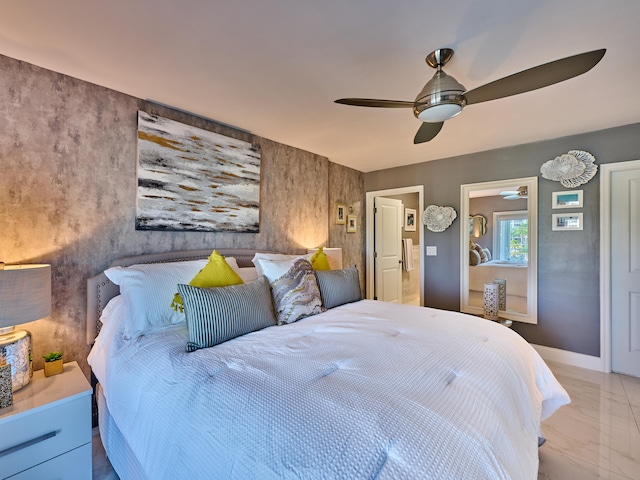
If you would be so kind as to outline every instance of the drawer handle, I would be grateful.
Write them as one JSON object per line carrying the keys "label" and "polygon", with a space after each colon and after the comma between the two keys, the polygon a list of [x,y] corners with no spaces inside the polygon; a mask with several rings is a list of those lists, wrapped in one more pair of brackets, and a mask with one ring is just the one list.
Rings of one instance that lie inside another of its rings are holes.
{"label": "drawer handle", "polygon": [[46,440],[53,437],[57,435],[57,431],[53,431],[24,442],[14,446],[0,451],[0,457],[2,457],[23,449]]}

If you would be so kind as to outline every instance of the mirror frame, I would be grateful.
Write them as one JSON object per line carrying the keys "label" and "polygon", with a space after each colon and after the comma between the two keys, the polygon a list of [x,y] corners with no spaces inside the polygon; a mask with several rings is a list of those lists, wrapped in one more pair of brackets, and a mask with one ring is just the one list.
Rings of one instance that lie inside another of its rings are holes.
{"label": "mirror frame", "polygon": [[[538,176],[461,185],[460,210],[460,218],[469,218],[470,214],[469,207],[469,194],[474,191],[510,188],[514,185],[528,186],[528,200],[527,205],[529,230],[528,235],[529,256],[528,261],[527,284],[527,313],[507,312],[501,312],[499,317],[516,321],[533,324],[537,324],[537,275],[538,201]],[[483,308],[469,305],[469,230],[464,223],[465,227],[460,229],[460,312],[483,316]]]}

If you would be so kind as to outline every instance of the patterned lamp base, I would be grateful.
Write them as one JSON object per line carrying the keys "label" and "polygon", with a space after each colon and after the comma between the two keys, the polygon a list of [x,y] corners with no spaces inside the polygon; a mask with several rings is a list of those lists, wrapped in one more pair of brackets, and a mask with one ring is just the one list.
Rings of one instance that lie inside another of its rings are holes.
{"label": "patterned lamp base", "polygon": [[500,278],[494,278],[492,282],[498,285],[498,308],[502,311],[506,310],[506,279]]}
{"label": "patterned lamp base", "polygon": [[5,362],[11,366],[12,391],[15,392],[30,383],[33,374],[31,350],[31,334],[24,330],[14,330],[9,333],[4,335],[0,335],[0,358],[4,353]]}
{"label": "patterned lamp base", "polygon": [[498,320],[499,304],[499,294],[498,285],[494,283],[484,283],[484,318],[491,320]]}

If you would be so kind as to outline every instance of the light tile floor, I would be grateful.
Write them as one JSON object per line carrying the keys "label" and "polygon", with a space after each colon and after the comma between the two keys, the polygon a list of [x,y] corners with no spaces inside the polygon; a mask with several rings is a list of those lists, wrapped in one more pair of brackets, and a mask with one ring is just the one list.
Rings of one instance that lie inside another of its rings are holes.
{"label": "light tile floor", "polygon": [[[544,423],[542,427],[548,442],[539,449],[540,461],[538,480],[640,480],[640,379],[616,374],[606,374],[553,362],[548,362],[551,369],[572,398],[572,403],[563,407]],[[118,480],[106,457],[96,428],[93,439],[94,480]]]}
{"label": "light tile floor", "polygon": [[640,479],[640,378],[614,374],[607,374],[551,362],[547,362],[557,378],[571,396],[572,403],[563,407],[542,425],[542,430],[548,441],[540,450],[540,466],[538,479],[579,480],[604,479],[609,480]]}

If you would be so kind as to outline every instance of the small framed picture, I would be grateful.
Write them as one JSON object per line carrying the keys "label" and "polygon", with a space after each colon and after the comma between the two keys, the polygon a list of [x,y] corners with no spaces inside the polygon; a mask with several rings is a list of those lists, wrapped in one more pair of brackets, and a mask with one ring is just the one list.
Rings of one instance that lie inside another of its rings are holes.
{"label": "small framed picture", "polygon": [[552,214],[552,230],[557,231],[579,230],[583,230],[583,213],[573,213],[569,214]]}
{"label": "small framed picture", "polygon": [[342,203],[336,203],[335,216],[335,224],[344,225],[346,222],[346,204]]}
{"label": "small framed picture", "polygon": [[414,209],[406,208],[404,209],[405,217],[405,223],[404,227],[405,231],[416,231],[416,210]]}
{"label": "small framed picture", "polygon": [[357,219],[356,215],[347,215],[347,232],[349,233],[353,233],[357,232]]}
{"label": "small framed picture", "polygon": [[577,191],[570,191],[552,192],[552,209],[571,208],[583,208],[583,193],[582,189]]}

